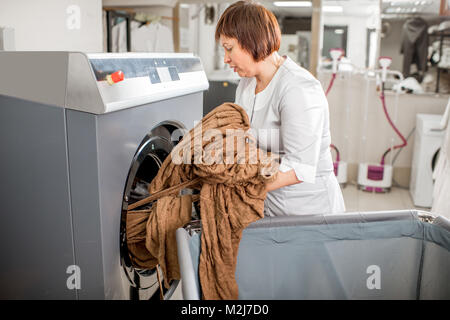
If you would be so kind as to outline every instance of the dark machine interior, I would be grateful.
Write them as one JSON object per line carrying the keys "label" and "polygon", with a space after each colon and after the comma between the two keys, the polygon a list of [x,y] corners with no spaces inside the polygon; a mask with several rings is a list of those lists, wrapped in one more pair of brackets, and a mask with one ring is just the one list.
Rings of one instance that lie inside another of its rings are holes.
{"label": "dark machine interior", "polygon": [[[156,175],[163,162],[170,153],[172,149],[181,139],[187,131],[182,124],[175,122],[167,121],[158,125],[144,138],[135,155],[132,162],[126,184],[123,198],[120,234],[120,246],[121,264],[130,284],[130,297],[132,300],[155,299],[159,299],[160,295],[159,282],[157,276],[156,268],[150,270],[137,268],[132,265],[129,255],[126,238],[126,217],[128,205],[132,204],[149,196],[148,187],[152,180]],[[167,290],[164,288],[163,294],[166,295],[168,290],[174,290],[177,284],[172,281],[171,288]],[[139,209],[151,209],[152,203],[139,207]]]}

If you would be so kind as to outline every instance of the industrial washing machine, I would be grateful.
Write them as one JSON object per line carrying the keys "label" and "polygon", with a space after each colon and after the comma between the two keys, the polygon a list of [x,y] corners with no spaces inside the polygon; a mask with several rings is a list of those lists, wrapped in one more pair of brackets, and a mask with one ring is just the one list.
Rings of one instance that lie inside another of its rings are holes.
{"label": "industrial washing machine", "polygon": [[442,115],[426,114],[416,114],[416,127],[414,147],[412,163],[410,187],[410,191],[413,202],[415,206],[432,208],[432,198],[434,185],[432,175],[436,165],[444,135],[444,130],[439,128]]}
{"label": "industrial washing machine", "polygon": [[[128,256],[125,234],[127,205],[148,195],[145,187],[156,174],[161,164],[177,142],[203,116],[203,91],[208,89],[208,82],[199,58],[191,54],[164,54],[136,53],[114,54],[87,54],[76,52],[0,52],[0,145],[1,149],[0,182],[1,215],[0,222],[0,251],[2,256],[0,267],[0,299],[146,299],[159,296],[158,283],[155,270],[140,270],[133,267]],[[176,283],[165,294],[170,297]]]}

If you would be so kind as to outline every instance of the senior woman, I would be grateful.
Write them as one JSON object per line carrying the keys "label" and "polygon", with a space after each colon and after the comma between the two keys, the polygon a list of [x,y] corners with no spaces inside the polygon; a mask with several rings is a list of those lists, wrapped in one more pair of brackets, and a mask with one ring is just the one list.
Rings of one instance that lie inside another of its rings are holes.
{"label": "senior woman", "polygon": [[281,32],[275,16],[263,6],[251,1],[238,1],[227,8],[219,19],[214,36],[224,49],[224,62],[236,71],[241,78],[237,88],[235,102],[246,110],[251,122],[251,127],[260,148],[280,154],[281,158],[279,173],[276,180],[267,185],[267,197],[265,201],[264,214],[269,216],[336,213],[346,211],[340,187],[334,174],[330,147],[329,113],[327,101],[319,81],[306,70],[298,65],[288,57],[279,55]]}

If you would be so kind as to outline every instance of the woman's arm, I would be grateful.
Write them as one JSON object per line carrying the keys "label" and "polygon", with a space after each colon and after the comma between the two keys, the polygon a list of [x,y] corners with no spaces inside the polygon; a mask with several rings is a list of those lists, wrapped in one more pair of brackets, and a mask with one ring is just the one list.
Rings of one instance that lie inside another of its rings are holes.
{"label": "woman's arm", "polygon": [[277,178],[273,181],[269,183],[266,184],[266,191],[269,192],[285,186],[301,183],[303,181],[298,180],[298,179],[295,173],[294,169],[293,169],[286,172],[284,172],[278,171],[278,173]]}

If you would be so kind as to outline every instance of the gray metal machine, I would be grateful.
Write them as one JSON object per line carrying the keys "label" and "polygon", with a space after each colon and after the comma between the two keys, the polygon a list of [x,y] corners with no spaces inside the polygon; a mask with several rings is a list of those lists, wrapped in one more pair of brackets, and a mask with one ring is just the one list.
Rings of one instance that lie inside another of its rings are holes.
{"label": "gray metal machine", "polygon": [[[183,134],[202,118],[203,105],[202,92],[208,88],[208,82],[199,58],[189,54],[86,54],[74,52],[0,52],[0,197],[1,201],[0,230],[0,299],[112,299],[149,298],[154,296],[158,286],[154,270],[137,270],[130,264],[125,239],[126,205],[146,195],[138,190],[152,179],[164,159]],[[123,72],[124,80],[110,85],[105,79],[117,71]]]}

